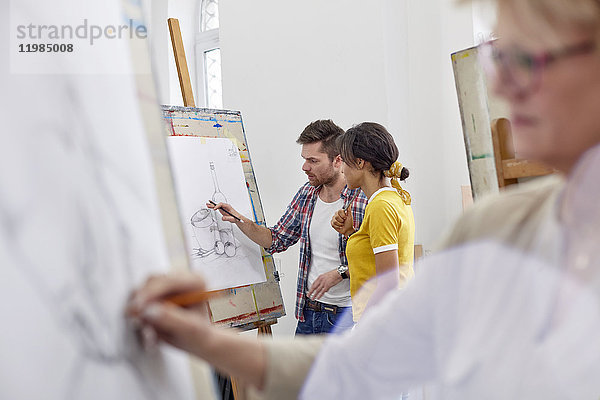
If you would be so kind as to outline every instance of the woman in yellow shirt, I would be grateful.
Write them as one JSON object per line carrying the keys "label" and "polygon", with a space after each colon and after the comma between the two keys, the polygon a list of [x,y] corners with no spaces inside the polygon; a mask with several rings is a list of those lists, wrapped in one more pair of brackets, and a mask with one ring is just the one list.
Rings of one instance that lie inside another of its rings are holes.
{"label": "woman in yellow shirt", "polygon": [[353,321],[358,321],[368,304],[373,304],[388,291],[401,286],[413,277],[414,235],[415,228],[409,193],[402,189],[397,179],[404,180],[410,175],[398,160],[398,150],[390,133],[379,123],[365,122],[351,128],[340,138],[341,142],[340,151],[343,162],[343,172],[349,189],[361,188],[369,200],[360,229],[355,232],[352,223],[352,216],[349,210],[339,210],[331,220],[332,227],[348,238],[346,253],[348,259],[353,312]]}

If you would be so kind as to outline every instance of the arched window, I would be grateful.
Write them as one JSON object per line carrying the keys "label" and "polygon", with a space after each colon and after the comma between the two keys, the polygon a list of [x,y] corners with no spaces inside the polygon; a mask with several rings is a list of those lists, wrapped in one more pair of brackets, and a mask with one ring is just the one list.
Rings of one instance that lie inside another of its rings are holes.
{"label": "arched window", "polygon": [[219,41],[219,19],[218,0],[200,0],[199,13],[199,27],[196,39],[195,51],[197,63],[197,93],[204,93],[204,103],[207,108],[219,109],[223,108],[222,97],[221,62],[221,55]]}

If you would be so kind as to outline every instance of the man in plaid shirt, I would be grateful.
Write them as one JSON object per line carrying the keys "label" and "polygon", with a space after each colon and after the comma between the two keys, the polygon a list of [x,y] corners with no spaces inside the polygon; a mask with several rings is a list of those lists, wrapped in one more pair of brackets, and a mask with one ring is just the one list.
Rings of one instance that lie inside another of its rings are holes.
{"label": "man in plaid shirt", "polygon": [[[331,331],[340,317],[351,309],[350,287],[345,253],[346,239],[331,227],[330,220],[337,210],[348,207],[348,211],[352,213],[356,230],[360,227],[368,199],[360,189],[348,190],[341,169],[342,161],[339,155],[339,148],[336,141],[345,132],[330,120],[317,120],[308,125],[298,138],[297,143],[302,145],[302,156],[305,161],[302,168],[307,175],[309,181],[301,187],[293,198],[286,211],[274,227],[268,228],[258,225],[248,218],[241,216],[242,222],[229,215],[223,213],[223,219],[236,224],[244,234],[271,253],[282,252],[300,240],[300,255],[295,316],[298,320],[296,334],[310,334],[327,333]],[[230,205],[221,203],[215,206],[238,216],[240,215]],[[345,318],[342,326],[337,326],[337,329],[348,329],[352,323],[351,318]]]}

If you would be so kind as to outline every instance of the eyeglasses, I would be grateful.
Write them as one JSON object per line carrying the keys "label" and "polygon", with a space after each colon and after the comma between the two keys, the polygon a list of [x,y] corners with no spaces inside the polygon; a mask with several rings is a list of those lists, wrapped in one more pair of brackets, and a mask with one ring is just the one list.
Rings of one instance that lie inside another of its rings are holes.
{"label": "eyeglasses", "polygon": [[499,80],[503,83],[508,83],[513,85],[521,92],[527,92],[536,90],[540,83],[543,70],[549,65],[561,59],[590,53],[596,49],[596,43],[592,40],[562,48],[555,51],[549,51],[537,54],[533,54],[522,51],[517,48],[502,50],[497,47],[497,40],[485,42],[478,46],[481,63],[485,71],[489,78],[495,81]]}

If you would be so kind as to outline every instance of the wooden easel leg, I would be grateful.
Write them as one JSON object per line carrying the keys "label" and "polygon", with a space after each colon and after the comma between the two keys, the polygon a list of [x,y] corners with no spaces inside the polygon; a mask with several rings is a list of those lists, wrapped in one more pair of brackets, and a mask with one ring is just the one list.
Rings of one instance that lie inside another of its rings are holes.
{"label": "wooden easel leg", "polygon": [[[239,385],[235,378],[230,377],[234,399],[237,400],[245,400],[245,394],[242,386]],[[272,336],[271,323],[264,324],[264,323],[257,326],[257,336],[265,335],[268,336]]]}
{"label": "wooden easel leg", "polygon": [[172,18],[168,18],[168,23],[177,70],[184,104],[187,107],[195,107],[195,105],[189,72],[180,28],[178,19]]}
{"label": "wooden easel leg", "polygon": [[266,325],[258,327],[258,335],[265,335],[272,336],[272,332],[271,325]]}
{"label": "wooden easel leg", "polygon": [[231,382],[234,400],[243,400],[243,398],[240,394],[239,387],[236,379],[232,377],[231,378]]}

